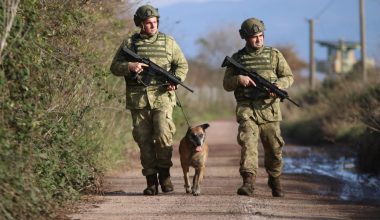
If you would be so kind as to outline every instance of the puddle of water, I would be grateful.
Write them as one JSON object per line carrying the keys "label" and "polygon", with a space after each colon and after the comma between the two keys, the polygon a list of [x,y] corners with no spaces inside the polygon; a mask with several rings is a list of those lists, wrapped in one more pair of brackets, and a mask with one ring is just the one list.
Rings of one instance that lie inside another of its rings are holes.
{"label": "puddle of water", "polygon": [[362,174],[355,171],[355,159],[352,153],[348,152],[345,152],[345,149],[334,147],[305,147],[301,146],[289,147],[288,146],[284,148],[284,173],[295,174],[316,174],[328,176],[340,180],[343,184],[340,194],[340,198],[343,200],[357,201],[370,200],[380,201],[380,180],[377,178],[366,174]]}

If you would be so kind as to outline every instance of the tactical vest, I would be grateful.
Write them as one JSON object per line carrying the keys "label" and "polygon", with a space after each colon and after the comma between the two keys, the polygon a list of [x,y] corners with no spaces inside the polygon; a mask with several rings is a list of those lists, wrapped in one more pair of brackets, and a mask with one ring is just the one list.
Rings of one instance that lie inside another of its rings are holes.
{"label": "tactical vest", "polygon": [[[153,42],[144,42],[143,40],[139,40],[139,34],[133,35],[131,39],[131,48],[135,53],[144,58],[147,58],[161,67],[167,70],[170,64],[167,57],[166,48],[166,35],[162,33],[158,33],[156,40]],[[163,84],[165,81],[165,79],[153,73],[149,73],[148,71],[143,71],[142,73],[138,74],[137,78],[135,74],[131,74],[131,76],[126,78],[127,86],[153,86]]]}
{"label": "tactical vest", "polygon": [[[266,79],[274,83],[277,79],[272,62],[272,47],[264,47],[260,54],[255,55],[247,53],[244,48],[238,52],[238,62],[244,66],[250,71],[255,72]],[[263,88],[257,85],[256,87],[243,87],[239,86],[234,92],[235,97],[237,101],[243,101],[265,99],[269,98],[269,93]],[[239,72],[235,74],[240,74]]]}

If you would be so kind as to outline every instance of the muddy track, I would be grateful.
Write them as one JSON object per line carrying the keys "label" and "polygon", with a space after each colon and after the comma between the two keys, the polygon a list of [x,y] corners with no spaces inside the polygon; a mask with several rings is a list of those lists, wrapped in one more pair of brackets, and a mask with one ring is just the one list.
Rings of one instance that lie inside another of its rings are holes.
{"label": "muddy track", "polygon": [[107,176],[105,180],[105,196],[87,196],[87,201],[78,205],[76,212],[68,215],[71,219],[79,219],[83,220],[90,219],[98,220],[119,219],[252,219],[265,219],[269,218],[278,219],[380,219],[380,204],[364,202],[343,201],[338,198],[342,187],[339,181],[325,176],[307,175],[283,175],[283,181],[286,198],[273,198],[269,189],[266,184],[267,178],[261,162],[260,169],[258,173],[256,188],[254,197],[237,196],[236,191],[241,184],[241,178],[238,173],[240,148],[236,143],[237,124],[232,121],[216,121],[210,123],[211,127],[207,131],[207,141],[210,146],[210,151],[204,181],[202,185],[202,194],[196,197],[185,193],[183,179],[176,145],[173,161],[172,178],[175,188],[174,192],[167,194],[160,193],[156,196],[143,196],[142,192],[146,184],[137,161],[135,167],[123,172],[115,172]]}

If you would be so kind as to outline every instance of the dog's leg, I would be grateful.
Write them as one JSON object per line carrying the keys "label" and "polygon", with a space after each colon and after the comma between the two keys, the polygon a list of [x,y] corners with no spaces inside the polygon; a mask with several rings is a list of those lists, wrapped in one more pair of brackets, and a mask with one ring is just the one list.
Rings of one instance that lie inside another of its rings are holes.
{"label": "dog's leg", "polygon": [[199,168],[195,168],[195,173],[193,178],[193,182],[192,193],[195,197],[196,196],[200,195],[200,188],[199,184],[201,169]]}
{"label": "dog's leg", "polygon": [[184,187],[186,191],[186,193],[190,193],[191,191],[191,187],[189,179],[189,167],[182,166],[183,171],[183,175],[185,184]]}
{"label": "dog's leg", "polygon": [[200,186],[203,181],[205,169],[205,166],[203,166],[199,168],[200,172],[199,173],[199,182],[198,180],[199,187],[200,189]]}

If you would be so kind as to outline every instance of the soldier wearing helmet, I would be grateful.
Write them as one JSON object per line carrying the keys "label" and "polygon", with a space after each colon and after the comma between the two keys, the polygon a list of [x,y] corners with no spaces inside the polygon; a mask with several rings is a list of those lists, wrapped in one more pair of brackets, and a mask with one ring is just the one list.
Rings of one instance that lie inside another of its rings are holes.
{"label": "soldier wearing helmet", "polygon": [[[234,96],[237,101],[236,114],[237,121],[239,124],[237,141],[241,147],[241,156],[239,172],[243,180],[243,185],[237,189],[237,194],[251,196],[253,195],[258,166],[258,141],[261,139],[265,154],[264,160],[264,164],[268,177],[268,186],[271,188],[273,197],[280,197],[284,196],[280,180],[283,165],[282,154],[282,149],[284,142],[280,130],[280,122],[282,119],[280,108],[280,101],[275,94],[271,93],[257,85],[251,78],[242,74],[232,66],[226,69],[223,82],[223,86],[226,91],[234,91]],[[245,40],[246,44],[244,48],[233,54],[232,58],[243,65],[249,70],[257,73],[280,88],[285,89],[291,86],[293,82],[293,74],[288,64],[279,50],[272,47],[264,46],[264,35],[265,27],[264,22],[256,18],[249,18],[243,22],[239,31],[241,38]]]}
{"label": "soldier wearing helmet", "polygon": [[175,126],[172,119],[172,112],[176,102],[175,92],[176,86],[163,82],[159,76],[149,73],[145,64],[136,62],[129,62],[123,53],[122,48],[127,47],[135,52],[142,57],[147,58],[161,67],[171,72],[183,81],[188,71],[188,64],[179,46],[172,37],[158,31],[159,18],[160,16],[158,10],[150,5],[144,5],[138,8],[134,16],[134,23],[139,29],[137,31],[130,33],[122,43],[115,55],[110,69],[113,74],[117,76],[124,76],[126,84],[126,108],[130,110],[133,123],[133,129],[132,134],[140,149],[140,158],[142,166],[142,174],[146,177],[147,183],[147,188],[143,190],[144,195],[154,195],[158,194],[158,185],[161,185],[161,189],[164,193],[173,191],[173,185],[170,178],[170,169],[173,164],[171,160],[173,147],[173,136],[175,132]]}

